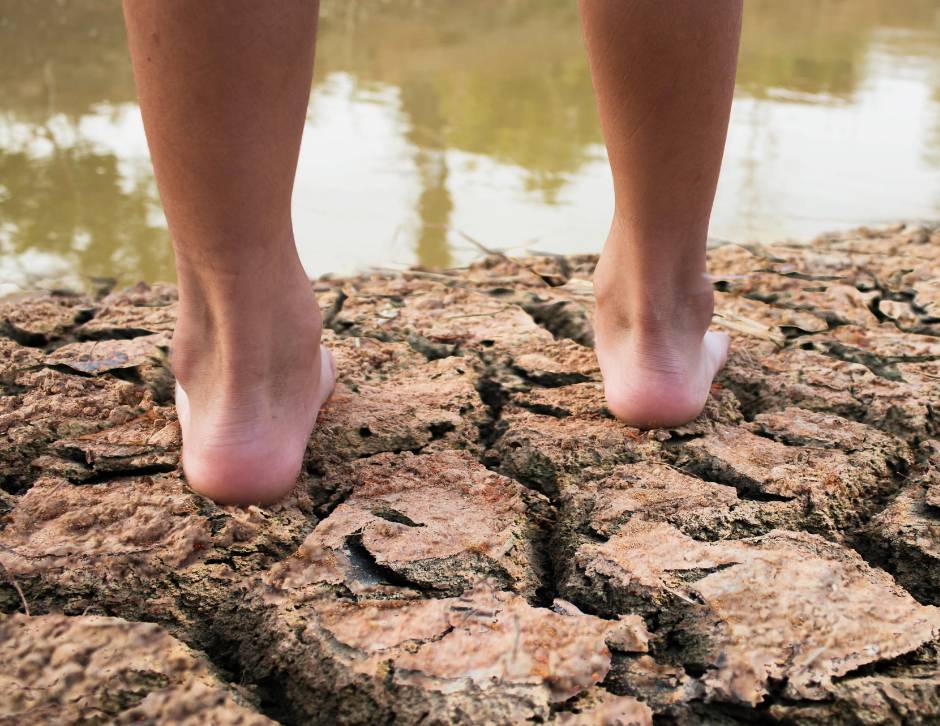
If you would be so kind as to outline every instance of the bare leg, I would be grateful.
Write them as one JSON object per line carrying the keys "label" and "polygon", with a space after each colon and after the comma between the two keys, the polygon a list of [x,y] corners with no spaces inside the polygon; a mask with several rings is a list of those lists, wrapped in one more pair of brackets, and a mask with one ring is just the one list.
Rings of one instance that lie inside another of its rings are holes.
{"label": "bare leg", "polygon": [[582,19],[600,116],[614,179],[616,213],[594,277],[596,297],[596,348],[610,410],[625,422],[642,427],[679,425],[697,416],[704,406],[713,377],[726,360],[728,345],[727,335],[707,331],[713,310],[713,293],[705,273],[706,236],[723,150],[733,89],[742,10],[742,0],[581,0]]}
{"label": "bare leg", "polygon": [[295,250],[290,209],[294,175],[311,83],[318,6],[316,0],[281,0],[275,4],[244,0],[125,0],[124,9],[139,96],[157,180],[175,248],[180,294],[179,321],[173,339],[173,366],[178,381],[177,402],[184,439],[183,464],[190,486],[221,502],[245,503],[274,501],[294,485],[319,408],[332,389],[334,375],[330,355],[319,347],[321,327],[318,306]]}

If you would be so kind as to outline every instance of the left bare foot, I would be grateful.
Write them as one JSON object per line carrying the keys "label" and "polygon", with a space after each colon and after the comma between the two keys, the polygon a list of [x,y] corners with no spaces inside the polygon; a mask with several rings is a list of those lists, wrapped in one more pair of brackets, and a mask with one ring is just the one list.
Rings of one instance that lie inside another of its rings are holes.
{"label": "left bare foot", "polygon": [[335,371],[330,351],[320,345],[321,323],[319,309],[308,281],[297,261],[290,261],[291,266],[275,275],[278,282],[267,283],[258,273],[210,308],[193,296],[181,296],[180,318],[173,339],[173,367],[177,377],[177,404],[183,439],[183,468],[190,488],[222,504],[265,504],[279,499],[296,484],[304,453],[320,409],[333,391]]}

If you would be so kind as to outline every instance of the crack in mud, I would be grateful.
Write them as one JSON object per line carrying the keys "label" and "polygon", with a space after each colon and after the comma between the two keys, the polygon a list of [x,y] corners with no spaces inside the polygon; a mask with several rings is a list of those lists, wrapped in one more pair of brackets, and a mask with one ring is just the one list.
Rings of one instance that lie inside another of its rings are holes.
{"label": "crack in mud", "polygon": [[818,346],[822,348],[822,352],[839,360],[863,365],[876,375],[891,381],[904,381],[903,376],[896,366],[900,363],[916,363],[940,360],[940,356],[932,355],[883,356],[835,341],[815,342],[800,343],[806,349],[812,349]]}
{"label": "crack in mud", "polygon": [[[130,341],[172,329],[173,296],[165,288],[103,293],[93,307],[67,295],[3,316],[0,426],[14,435],[15,447],[0,445],[0,477],[16,494],[0,493],[0,562],[22,589],[35,619],[60,609],[79,627],[85,610],[159,624],[215,664],[210,686],[233,695],[232,708],[285,723],[450,722],[598,723],[604,713],[632,714],[635,723],[743,723],[857,718],[869,707],[888,723],[907,713],[926,722],[940,715],[940,662],[938,639],[939,570],[940,458],[930,447],[937,425],[936,314],[919,286],[940,263],[940,237],[920,248],[924,262],[900,265],[902,240],[934,231],[899,229],[823,239],[807,248],[722,248],[712,251],[720,290],[760,319],[733,331],[734,353],[702,418],[674,431],[641,433],[618,424],[605,409],[598,373],[582,347],[592,345],[590,310],[581,300],[592,259],[541,257],[520,261],[496,254],[462,272],[389,274],[317,283],[328,341],[343,362],[344,406],[325,413],[293,499],[273,509],[215,507],[188,492],[172,459],[156,459],[132,422],[146,412],[161,425],[161,457],[179,451],[178,435],[164,419],[166,359],[89,373],[49,356],[80,340]],[[171,675],[143,685],[136,709],[170,692]],[[0,600],[8,613],[22,607],[11,585],[2,585]],[[755,272],[783,279],[764,290],[747,287]],[[762,325],[785,340],[782,349],[761,336]],[[376,401],[374,410],[354,407],[356,394]],[[920,334],[915,351],[904,352],[910,331]],[[880,621],[864,605],[877,602]]]}
{"label": "crack in mud", "polygon": [[594,348],[594,340],[593,327],[584,309],[566,300],[540,302],[524,302],[519,305],[538,324],[547,330],[557,339],[568,339],[589,348]]}

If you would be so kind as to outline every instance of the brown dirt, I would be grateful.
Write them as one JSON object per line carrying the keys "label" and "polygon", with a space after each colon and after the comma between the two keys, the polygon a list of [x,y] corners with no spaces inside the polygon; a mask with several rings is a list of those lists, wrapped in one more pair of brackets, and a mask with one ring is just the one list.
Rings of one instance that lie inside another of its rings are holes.
{"label": "brown dirt", "polygon": [[310,444],[301,480],[290,496],[273,507],[220,507],[189,492],[178,469],[180,443],[165,352],[177,310],[173,288],[141,285],[95,298],[59,293],[0,304],[0,700],[0,723],[345,724],[559,723],[563,724],[940,723],[940,285],[940,231],[900,226],[827,236],[807,246],[721,247],[710,252],[719,298],[715,322],[733,335],[733,353],[701,418],[676,430],[643,432],[619,424],[605,409],[592,349],[591,257],[487,258],[468,270],[371,275],[315,282],[342,378]]}

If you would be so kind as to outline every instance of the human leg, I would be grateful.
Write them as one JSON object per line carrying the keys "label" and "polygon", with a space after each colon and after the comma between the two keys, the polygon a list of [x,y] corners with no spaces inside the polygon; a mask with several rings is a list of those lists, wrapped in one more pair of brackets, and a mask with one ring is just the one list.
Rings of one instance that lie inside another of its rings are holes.
{"label": "human leg", "polygon": [[581,0],[583,27],[602,126],[614,180],[615,214],[594,278],[596,297],[596,350],[604,378],[608,406],[614,414],[629,424],[646,427],[678,425],[695,417],[704,406],[713,377],[726,360],[728,336],[707,330],[713,310],[713,293],[705,271],[705,248],[708,226],[724,145],[733,90],[742,8],[741,0],[698,2],[694,0]]}
{"label": "human leg", "polygon": [[332,359],[319,346],[321,323],[317,304],[295,249],[290,209],[293,182],[311,83],[318,3],[311,0],[283,0],[274,4],[240,0],[124,0],[124,11],[139,97],[158,184],[176,254],[180,299],[178,324],[172,340],[172,364],[178,381],[177,402],[183,433],[183,465],[190,486],[220,502],[247,503],[273,501],[293,486],[319,408],[333,388]]}

